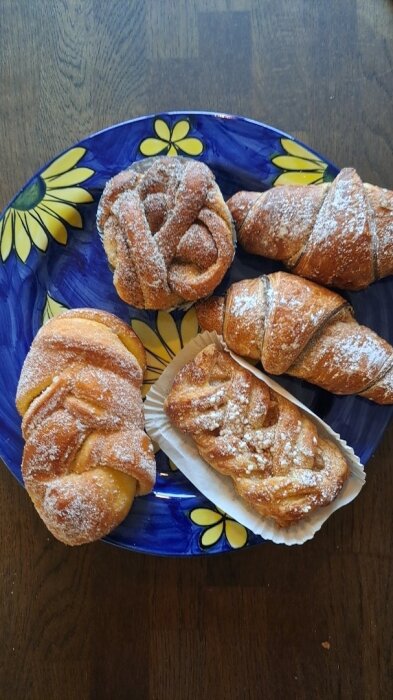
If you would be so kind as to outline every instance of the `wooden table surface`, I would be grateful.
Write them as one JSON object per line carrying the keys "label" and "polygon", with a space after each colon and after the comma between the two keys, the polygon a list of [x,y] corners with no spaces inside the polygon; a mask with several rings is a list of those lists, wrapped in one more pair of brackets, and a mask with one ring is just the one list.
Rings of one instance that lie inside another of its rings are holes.
{"label": "wooden table surface", "polygon": [[[380,700],[392,696],[392,471],[393,429],[389,429],[367,468],[367,484],[357,501],[335,514],[311,543],[291,548],[269,544],[218,557],[170,559],[137,555],[101,543],[70,549],[51,538],[35,513],[27,495],[4,467],[0,474],[0,635],[0,695],[1,699],[180,699],[207,697],[215,699],[350,698]],[[1,127],[0,209],[36,169],[66,147],[97,129],[141,115],[173,109],[206,110],[243,114],[294,134],[340,166],[354,165],[364,180],[393,189],[393,72],[393,3],[388,0],[269,0],[2,0],[0,7]]]}

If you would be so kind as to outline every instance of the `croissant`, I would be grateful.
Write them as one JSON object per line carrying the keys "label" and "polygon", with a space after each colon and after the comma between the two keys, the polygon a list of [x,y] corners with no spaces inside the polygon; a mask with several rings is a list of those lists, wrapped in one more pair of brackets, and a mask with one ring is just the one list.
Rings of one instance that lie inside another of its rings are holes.
{"label": "croissant", "polygon": [[288,526],[309,514],[317,508],[328,504],[336,497],[348,476],[348,466],[339,449],[330,441],[320,436],[315,425],[302,411],[232,359],[228,354],[212,344],[203,350],[177,374],[164,406],[171,422],[179,429],[192,437],[203,459],[217,471],[232,478],[236,489],[242,499],[264,516],[272,518],[281,526]]}
{"label": "croissant", "polygon": [[119,295],[126,302],[136,307],[150,309],[166,309],[208,296],[221,281],[234,256],[233,225],[231,216],[212,173],[203,163],[182,158],[162,157],[143,162],[139,169],[130,169],[120,173],[107,183],[98,207],[97,224],[103,238],[103,244],[110,264],[114,270],[114,284]]}
{"label": "croissant", "polygon": [[393,347],[368,328],[358,324],[353,315],[353,311],[348,302],[336,293],[290,273],[277,272],[250,280],[244,280],[232,285],[227,292],[226,297],[214,297],[197,305],[197,314],[199,323],[203,330],[217,331],[224,339],[229,348],[240,355],[260,361],[266,372],[276,375],[286,373],[308,381],[336,394],[358,394],[378,403],[393,404]]}
{"label": "croissant", "polygon": [[376,280],[393,273],[393,192],[367,183],[363,183],[354,169],[344,168],[332,183],[309,186],[279,186],[263,193],[251,192],[238,192],[227,203],[234,219],[239,241],[246,251],[281,261],[294,273],[325,285],[346,289],[358,290],[366,287]]}
{"label": "croissant", "polygon": [[136,494],[144,495],[152,489],[155,478],[155,462],[152,444],[143,429],[144,423],[141,388],[145,358],[144,348],[132,330],[123,322],[111,314],[91,309],[77,309],[66,312],[51,320],[41,328],[34,340],[24,363],[17,388],[16,405],[22,419],[22,431],[25,442],[22,465],[24,483],[39,515],[54,536],[66,544],[77,545],[93,541],[107,534],[125,518]]}

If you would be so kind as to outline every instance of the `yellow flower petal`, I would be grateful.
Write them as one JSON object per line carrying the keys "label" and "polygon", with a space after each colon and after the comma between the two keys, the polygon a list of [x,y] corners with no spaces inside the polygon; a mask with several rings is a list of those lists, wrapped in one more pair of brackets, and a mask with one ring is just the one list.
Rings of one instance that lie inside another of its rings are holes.
{"label": "yellow flower petal", "polygon": [[37,248],[43,252],[47,249],[48,243],[48,239],[47,234],[45,230],[41,224],[31,213],[27,212],[25,215],[25,225],[28,230],[32,240],[34,244]]}
{"label": "yellow flower petal", "polygon": [[12,247],[12,213],[8,210],[5,214],[4,218],[1,222],[1,228],[0,233],[1,243],[0,247],[1,257],[4,262],[7,259],[11,251]]}
{"label": "yellow flower petal", "polygon": [[282,156],[273,157],[272,161],[274,165],[285,170],[292,170],[297,171],[302,170],[317,171],[320,173],[324,171],[327,166],[323,167],[321,165],[318,161],[313,161],[295,157],[293,156]]}
{"label": "yellow flower petal", "polygon": [[316,184],[322,182],[323,180],[320,173],[314,172],[313,173],[307,172],[303,172],[295,171],[293,172],[286,172],[280,175],[274,182],[274,186],[283,185],[303,185]]}
{"label": "yellow flower petal", "polygon": [[159,311],[157,315],[157,329],[162,339],[174,355],[181,351],[181,345],[178,331],[173,317],[167,312]]}
{"label": "yellow flower petal", "polygon": [[168,126],[164,120],[160,119],[155,119],[153,127],[155,132],[159,139],[169,142],[171,137],[170,130]]}
{"label": "yellow flower petal", "polygon": [[14,221],[14,234],[15,248],[18,255],[22,262],[25,263],[31,250],[31,241],[24,227],[20,218],[15,216]]}
{"label": "yellow flower petal", "polygon": [[161,374],[161,371],[146,369],[144,374],[144,378],[143,379],[145,383],[153,383],[158,379]]}
{"label": "yellow flower petal", "polygon": [[43,209],[39,205],[35,210],[43,224],[45,225],[49,233],[55,240],[64,245],[66,244],[68,235],[65,227],[63,223],[54,215],[48,213]]}
{"label": "yellow flower petal", "polygon": [[131,323],[132,328],[138,336],[146,350],[150,351],[152,354],[163,360],[166,365],[171,361],[171,356],[165,348],[157,334],[144,322],[134,318]]}
{"label": "yellow flower petal", "polygon": [[47,296],[42,319],[43,325],[50,319],[55,317],[68,308],[59,302],[54,299],[47,292]]}
{"label": "yellow flower petal", "polygon": [[147,395],[152,385],[143,383],[142,385],[141,392],[142,398],[144,399]]}
{"label": "yellow flower petal", "polygon": [[318,159],[315,154],[310,151],[296,142],[290,139],[282,138],[281,140],[281,144],[286,153],[293,156],[303,158],[310,159],[321,163],[325,165],[322,160]]}
{"label": "yellow flower petal", "polygon": [[83,182],[89,178],[94,174],[94,171],[89,168],[82,167],[80,168],[76,168],[57,176],[50,180],[50,186],[57,187],[65,187],[69,185],[75,185]]}
{"label": "yellow flower petal", "polygon": [[244,547],[247,541],[247,532],[245,527],[239,523],[228,518],[225,522],[225,534],[228,541],[231,547],[235,549],[239,548]]}
{"label": "yellow flower petal", "polygon": [[172,144],[169,149],[167,155],[170,156],[175,156],[179,153],[178,152],[174,145]]}
{"label": "yellow flower petal", "polygon": [[86,153],[86,149],[81,147],[77,147],[71,149],[52,162],[40,176],[44,179],[49,178],[66,172],[74,167],[84,155]]}
{"label": "yellow flower petal", "polygon": [[186,120],[180,120],[174,125],[171,136],[171,142],[175,142],[186,137],[190,129],[190,123]]}
{"label": "yellow flower petal", "polygon": [[162,359],[158,358],[153,355],[147,350],[146,351],[146,358],[147,366],[152,369],[156,369],[156,371],[160,373],[164,370],[167,365],[167,362]]}
{"label": "yellow flower petal", "polygon": [[140,147],[140,151],[143,155],[148,156],[154,156],[159,154],[168,149],[169,144],[161,140],[154,138],[147,138],[141,142]]}
{"label": "yellow flower petal", "polygon": [[182,319],[180,329],[180,333],[183,346],[189,342],[193,338],[198,334],[198,324],[196,312],[194,306],[188,310]]}
{"label": "yellow flower petal", "polygon": [[202,546],[207,548],[212,546],[218,542],[222,535],[223,531],[223,524],[222,522],[209,528],[204,532],[200,540]]}
{"label": "yellow flower petal", "polygon": [[187,138],[177,141],[176,140],[176,145],[180,150],[189,155],[198,156],[203,152],[203,145],[201,141],[197,138]]}
{"label": "yellow flower petal", "polygon": [[207,508],[196,508],[190,512],[190,519],[196,524],[203,527],[214,525],[222,520],[222,515],[214,510]]}
{"label": "yellow flower petal", "polygon": [[66,204],[62,202],[57,202],[51,201],[45,197],[40,204],[45,206],[49,210],[64,220],[74,228],[82,228],[83,224],[81,215],[77,209],[69,204]]}
{"label": "yellow flower petal", "polygon": [[86,190],[81,187],[53,188],[47,182],[46,187],[47,191],[46,198],[50,198],[48,196],[73,204],[79,204],[92,202],[94,199],[92,195]]}

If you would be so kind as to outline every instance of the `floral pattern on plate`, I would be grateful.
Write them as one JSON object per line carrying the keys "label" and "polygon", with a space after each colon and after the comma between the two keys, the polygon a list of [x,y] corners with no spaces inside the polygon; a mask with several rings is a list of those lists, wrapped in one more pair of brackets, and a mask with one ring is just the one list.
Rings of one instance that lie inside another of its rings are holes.
{"label": "floral pattern on plate", "polygon": [[238,549],[244,547],[247,543],[248,536],[246,528],[218,508],[202,508],[194,508],[189,515],[190,519],[194,524],[203,528],[202,532],[199,539],[200,545],[203,549],[209,549],[218,543],[220,539],[224,537],[232,549]]}
{"label": "floral pattern on plate", "polygon": [[175,122],[173,126],[169,126],[167,122],[162,119],[155,119],[153,126],[155,136],[143,139],[139,147],[140,152],[144,156],[168,155],[169,156],[183,155],[188,156],[198,156],[202,154],[204,147],[201,139],[189,135],[191,128],[191,122],[187,119],[183,119]]}
{"label": "floral pattern on plate", "polygon": [[68,237],[67,225],[80,230],[83,226],[83,220],[78,208],[79,204],[93,202],[93,196],[79,185],[94,175],[93,169],[77,166],[86,152],[86,148],[74,147],[56,159],[38,175],[34,177],[16,197],[0,219],[0,252],[3,263],[14,248],[21,262],[25,263],[33,246],[43,253],[47,250],[49,236],[62,245],[66,245]]}
{"label": "floral pattern on plate", "polygon": [[187,342],[198,334],[198,324],[195,309],[191,308],[184,315],[178,323],[170,313],[163,311],[157,313],[154,325],[135,318],[131,322],[131,327],[138,336],[145,348],[147,359],[147,368],[144,375],[142,393],[145,397],[150,388],[159,377],[166,367]]}
{"label": "floral pattern on plate", "polygon": [[[15,407],[15,392],[22,364],[32,340],[44,321],[66,308],[93,307],[112,312],[137,329],[147,349],[149,368],[145,378],[145,393],[176,353],[198,330],[193,309],[158,314],[129,307],[118,297],[96,225],[97,206],[106,182],[134,162],[155,154],[186,155],[199,158],[211,167],[225,198],[242,189],[262,191],[288,181],[294,184],[326,182],[337,176],[337,168],[312,150],[276,129],[242,117],[202,112],[169,112],[140,118],[110,127],[86,138],[39,170],[0,215],[1,251],[0,278],[0,336],[3,370],[0,376],[0,453],[11,472],[22,483],[20,468],[23,448],[19,417]],[[173,470],[166,455],[160,450],[156,453],[157,481],[153,493],[136,500],[129,515],[122,524],[107,537],[106,541],[129,550],[162,555],[185,556],[226,552],[245,542],[244,547],[260,544],[263,540],[249,531],[246,543],[244,533],[191,485],[179,470]],[[279,378],[279,382],[342,434],[365,464],[374,451],[392,414],[392,407],[372,405],[359,397],[336,397],[292,378]],[[393,279],[386,279],[361,292],[347,295],[361,323],[369,326],[393,343],[393,326],[390,321],[393,298]],[[216,292],[220,294],[239,279],[258,276],[279,269],[281,264],[247,254],[238,246],[233,264]]]}
{"label": "floral pattern on plate", "polygon": [[324,161],[303,146],[288,138],[281,138],[280,142],[285,154],[273,156],[272,162],[275,166],[284,171],[282,174],[278,175],[274,182],[274,186],[283,185],[300,185],[319,184],[325,181],[329,181],[333,179],[328,173],[328,163]]}

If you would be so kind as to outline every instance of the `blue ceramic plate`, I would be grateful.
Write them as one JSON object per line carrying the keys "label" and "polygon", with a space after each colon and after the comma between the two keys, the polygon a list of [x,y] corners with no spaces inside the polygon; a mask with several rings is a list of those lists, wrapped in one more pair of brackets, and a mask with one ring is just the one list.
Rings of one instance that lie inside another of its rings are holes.
{"label": "blue ceramic plate", "polygon": [[[188,156],[202,160],[211,167],[226,198],[239,189],[263,190],[285,182],[309,184],[332,180],[338,172],[337,168],[322,157],[285,134],[265,125],[240,117],[199,112],[171,113],[137,119],[112,127],[87,138],[46,165],[23,187],[0,217],[0,291],[2,371],[0,381],[0,406],[1,456],[15,477],[22,483],[20,467],[23,448],[19,417],[13,404],[21,367],[32,340],[45,319],[68,307],[96,307],[110,311],[132,324],[150,352],[150,366],[145,381],[146,390],[184,343],[197,332],[194,311],[167,313],[142,312],[126,305],[117,296],[95,223],[97,203],[107,180],[134,161],[159,154]],[[162,452],[157,452],[158,479],[153,494],[136,500],[129,517],[105,540],[128,549],[160,555],[197,555],[208,552],[215,553],[260,543],[261,539],[233,521],[198,493]],[[371,456],[392,414],[392,407],[381,407],[356,397],[337,397],[294,379],[283,378],[281,383],[316,412],[347,440],[364,463]],[[348,295],[359,321],[371,327],[389,341],[393,343],[393,325],[389,323],[389,310],[393,305],[393,278],[372,285],[365,291]],[[280,269],[279,264],[248,255],[238,248],[234,263],[219,290],[224,290],[232,282]]]}

